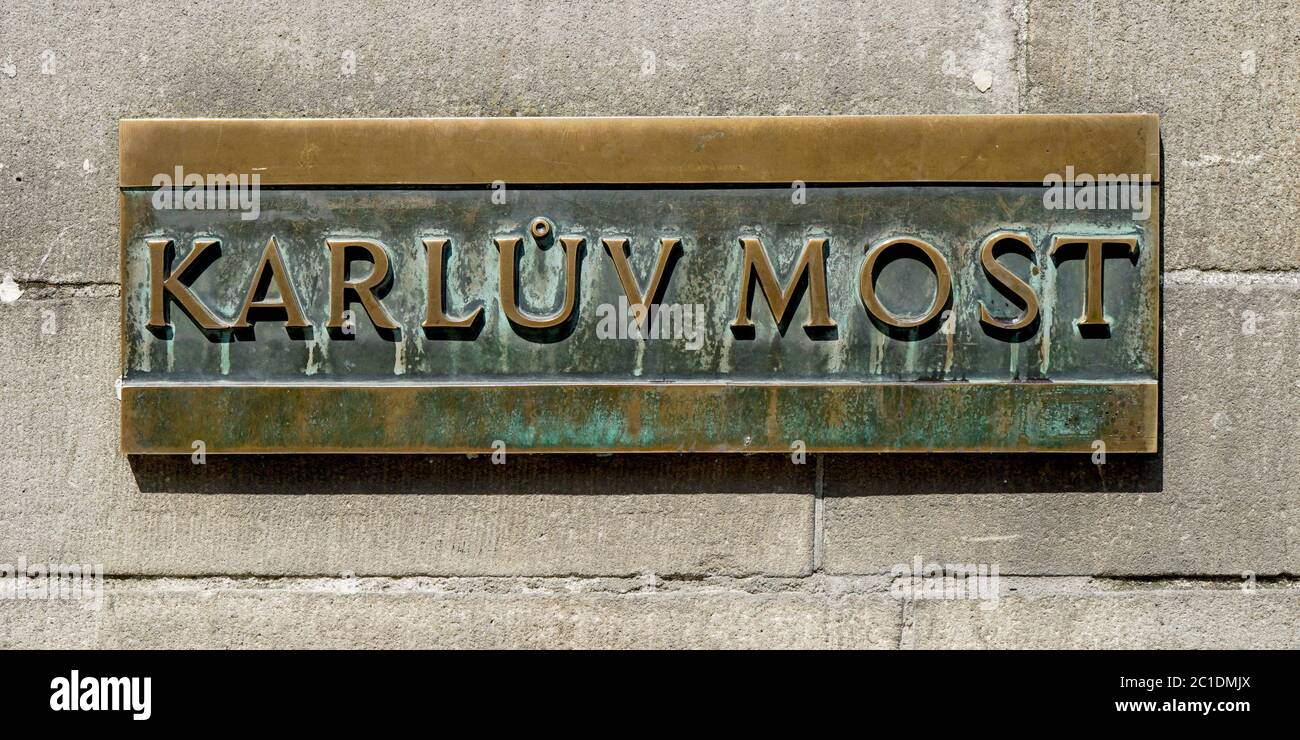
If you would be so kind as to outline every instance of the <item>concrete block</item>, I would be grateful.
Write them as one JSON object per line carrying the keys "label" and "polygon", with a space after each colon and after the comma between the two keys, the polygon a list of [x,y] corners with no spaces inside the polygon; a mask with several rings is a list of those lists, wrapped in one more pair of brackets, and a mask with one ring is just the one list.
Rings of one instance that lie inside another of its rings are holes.
{"label": "concrete block", "polygon": [[981,602],[928,600],[914,602],[904,639],[917,648],[1068,649],[1294,649],[1300,646],[1300,590],[1291,585],[1260,585],[1248,592],[1238,583],[1208,582],[1150,585],[1099,582],[1081,578],[1047,579],[1007,579],[1003,584],[1004,595],[993,609],[981,608]]}
{"label": "concrete block", "polygon": [[[103,607],[93,611],[68,602],[0,602],[3,647],[40,647],[89,644],[107,648],[660,648],[891,648],[897,645],[901,604],[884,592],[883,581],[831,584],[828,589],[799,584],[726,580],[697,583],[562,579],[353,579],[294,579],[263,582],[220,578],[142,580],[112,584]],[[65,618],[70,613],[92,615],[77,621]]]}
{"label": "concrete block", "polygon": [[1289,0],[1219,0],[1111,2],[1096,0],[1035,0],[1029,5],[1026,102],[1029,113],[1146,112],[1161,114],[1165,185],[1164,236],[1166,269],[1270,270],[1300,268],[1300,176],[1294,164],[1300,157],[1300,44],[1300,14]]}

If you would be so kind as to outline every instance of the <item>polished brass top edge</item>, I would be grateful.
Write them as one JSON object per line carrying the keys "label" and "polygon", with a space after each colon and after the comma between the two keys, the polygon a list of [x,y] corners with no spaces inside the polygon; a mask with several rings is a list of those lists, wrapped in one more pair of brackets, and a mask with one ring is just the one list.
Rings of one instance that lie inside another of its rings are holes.
{"label": "polished brass top edge", "polygon": [[153,187],[157,175],[171,176],[179,166],[186,174],[256,174],[264,186],[466,185],[667,184],[690,185],[824,183],[1028,183],[1067,173],[1147,175],[1159,183],[1159,118],[1153,114],[1068,114],[1056,115],[636,117],[599,118],[125,119],[120,120],[120,187]]}

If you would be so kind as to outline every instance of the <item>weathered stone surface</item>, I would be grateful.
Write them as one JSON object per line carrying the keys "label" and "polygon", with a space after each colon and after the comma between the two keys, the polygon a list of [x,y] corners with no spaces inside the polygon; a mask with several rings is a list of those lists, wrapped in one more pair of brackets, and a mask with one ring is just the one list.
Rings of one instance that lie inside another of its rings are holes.
{"label": "weathered stone surface", "polygon": [[831,456],[825,462],[825,568],[830,573],[882,573],[919,555],[928,560],[999,564],[1003,573],[1032,574],[1271,574],[1300,572],[1300,437],[1295,431],[1294,409],[1300,377],[1294,351],[1300,336],[1300,277],[1208,274],[1192,271],[1166,276],[1162,457],[1109,455],[1104,466],[1094,466],[1088,456]]}
{"label": "weathered stone surface", "polygon": [[1064,579],[1006,579],[996,608],[989,609],[977,601],[918,600],[911,605],[909,622],[904,629],[904,642],[918,648],[1117,649],[1294,649],[1300,646],[1300,589],[1293,584],[1258,584],[1251,592],[1234,583],[1120,584],[1068,578]]}
{"label": "weathered stone surface", "polygon": [[[889,113],[1014,112],[1017,102],[1014,23],[1006,0],[980,7],[954,0],[899,4],[878,1],[854,3],[734,0],[643,4],[595,2],[553,4],[490,0],[451,3],[225,2],[201,8],[79,2],[59,5],[21,0],[8,4],[0,32],[0,117],[0,249],[0,275],[11,272],[18,281],[117,282],[117,120],[126,117],[307,117]],[[993,85],[981,93],[972,78],[982,71]]]}
{"label": "weathered stone surface", "polygon": [[1300,267],[1300,176],[1294,164],[1300,157],[1300,29],[1300,14],[1289,0],[1221,0],[1110,2],[1095,0],[1035,0],[1029,4],[1026,110],[1035,113],[1104,112],[1159,112],[1164,152],[1166,268],[1272,269]]}
{"label": "weathered stone surface", "polygon": [[891,594],[886,577],[708,579],[698,582],[640,578],[609,579],[427,578],[371,579],[241,579],[229,578],[109,580],[102,602],[0,600],[0,648],[83,647],[158,648],[437,648],[441,647],[646,648],[710,647],[851,648],[1165,648],[1295,648],[1300,645],[1300,589],[1291,581],[1248,584],[1222,581],[1163,581],[1151,583],[1084,578],[1003,578],[997,602],[919,599],[903,603]]}
{"label": "weathered stone surface", "polygon": [[0,307],[6,337],[0,344],[0,400],[7,411],[1,431],[0,561],[24,555],[31,561],[102,563],[109,574],[248,574],[619,575],[645,572],[796,575],[812,568],[813,465],[793,465],[789,457],[666,455],[608,457],[512,456],[501,466],[487,458],[404,456],[209,458],[204,466],[183,457],[125,459],[118,451],[118,405],[113,388],[118,369],[118,311],[116,299],[21,300]]}
{"label": "weathered stone surface", "polygon": [[[1111,3],[1091,0],[869,2],[573,3],[300,3],[239,0],[204,7],[16,1],[0,13],[0,279],[12,274],[27,293],[0,308],[0,562],[101,563],[111,573],[146,577],[112,580],[104,603],[0,600],[0,647],[895,647],[1299,647],[1300,590],[1286,574],[1300,573],[1300,435],[1295,434],[1300,333],[1300,275],[1267,271],[1300,268],[1300,139],[1300,17],[1286,0]],[[126,461],[117,451],[118,300],[117,121],[120,117],[967,113],[1152,111],[1163,116],[1166,295],[1162,455],[1109,458],[1104,466],[1061,456],[825,456],[820,557],[828,573],[881,574],[908,560],[998,564],[1005,578],[997,608],[970,601],[896,601],[885,577],[813,575],[815,466],[794,467],[786,457],[512,457],[501,467],[484,458],[356,457]],[[1081,576],[1226,575],[1222,580],[1144,583]],[[1246,571],[1264,578],[1251,594],[1237,586]],[[1228,275],[1190,268],[1264,272]]]}
{"label": "weathered stone surface", "polygon": [[258,582],[226,579],[166,580],[113,583],[100,609],[73,602],[0,601],[0,647],[239,648],[891,648],[897,645],[901,608],[879,582],[832,583],[813,588],[765,581],[690,584],[566,579],[538,581],[475,579],[331,579]]}

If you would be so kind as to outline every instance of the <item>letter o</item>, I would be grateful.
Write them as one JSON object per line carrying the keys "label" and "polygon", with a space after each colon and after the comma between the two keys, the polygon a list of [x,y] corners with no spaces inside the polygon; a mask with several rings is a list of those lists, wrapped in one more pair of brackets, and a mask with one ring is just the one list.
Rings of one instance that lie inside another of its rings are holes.
{"label": "letter o", "polygon": [[[888,240],[873,246],[867,245],[867,257],[861,270],[859,282],[860,297],[869,313],[878,320],[892,327],[900,329],[910,329],[923,326],[938,317],[947,303],[951,292],[952,277],[950,269],[945,259],[936,248],[923,240],[903,237]],[[875,291],[875,267],[883,255],[890,249],[901,246],[908,246],[920,251],[928,261],[936,277],[936,290],[933,302],[924,315],[915,319],[901,319],[890,312],[880,303]]]}

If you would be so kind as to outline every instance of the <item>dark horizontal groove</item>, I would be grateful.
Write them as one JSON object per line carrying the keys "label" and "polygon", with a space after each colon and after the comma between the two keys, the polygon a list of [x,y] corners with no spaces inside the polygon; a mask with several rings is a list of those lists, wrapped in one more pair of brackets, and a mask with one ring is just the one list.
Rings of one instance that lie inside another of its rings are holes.
{"label": "dark horizontal groove", "polygon": [[[216,578],[270,580],[341,579],[355,578],[390,579],[427,578],[432,579],[551,580],[608,580],[615,579],[636,580],[646,578],[647,571],[595,573],[567,571],[550,574],[513,575],[452,573],[419,571],[379,572],[354,572],[344,576],[338,571],[318,571],[299,573],[260,573],[253,571],[205,572],[187,572],[168,574],[105,571],[104,577],[120,580],[198,580]],[[653,571],[653,575],[660,581],[700,582],[713,578],[736,580],[762,579],[795,582],[829,578],[875,578],[894,575],[891,570],[854,572],[833,572],[817,571],[785,575],[756,572],[716,573],[681,571]],[[1240,582],[1243,578],[1238,574],[1176,573],[1132,574],[1031,573],[999,570],[999,576],[1023,579],[1073,579],[1086,578],[1099,581],[1158,582],[1175,581]],[[1300,582],[1300,573],[1287,572],[1255,575],[1256,582]],[[961,558],[940,558],[946,561]]]}
{"label": "dark horizontal groove", "polygon": [[[586,574],[574,572],[534,575],[501,575],[483,574],[477,575],[416,572],[382,573],[368,573],[360,572],[344,575],[337,571],[296,574],[261,574],[250,571],[168,574],[115,573],[105,571],[104,578],[108,580],[131,581],[146,581],[169,580],[196,581],[220,578],[235,580],[249,580],[272,581],[385,579],[390,580],[415,579],[470,580],[475,579],[501,581],[541,581],[546,580],[563,581],[576,580],[609,581],[614,580],[643,581],[651,574],[658,582],[703,582],[713,578],[737,581],[764,579],[778,581],[797,582],[813,579],[812,574],[792,575],[769,575],[750,572],[734,574],[724,573],[650,572],[643,571],[617,574]],[[874,577],[870,574],[850,577]]]}
{"label": "dark horizontal groove", "polygon": [[[1104,575],[1100,574],[1085,576],[1094,580],[1105,581],[1115,581],[1133,583],[1157,583],[1184,580],[1216,582],[1239,584],[1245,581],[1241,574],[1192,575],[1168,573],[1147,575]],[[1300,586],[1300,575],[1288,572],[1266,575],[1254,575],[1254,583],[1296,583]],[[1046,578],[1061,577],[1065,576],[1041,576]]]}
{"label": "dark horizontal groove", "polygon": [[[505,181],[506,190],[628,190],[633,191],[656,190],[756,190],[761,189],[790,190],[793,181],[768,183],[565,183],[554,184],[516,183]],[[849,182],[811,182],[801,181],[806,188],[829,189],[834,188],[901,187],[950,188],[1047,188],[1042,182],[936,181],[871,181]],[[492,191],[493,183],[477,184],[426,184],[365,184],[259,185],[258,189],[271,191],[370,190],[453,190]],[[121,192],[153,192],[159,188],[151,186],[120,187]],[[1153,179],[1152,186],[1159,186],[1161,181]]]}
{"label": "dark horizontal groove", "polygon": [[40,280],[16,280],[17,284],[25,290],[46,288],[59,289],[71,289],[93,287],[119,287],[121,283],[114,281],[69,281],[65,282]]}

